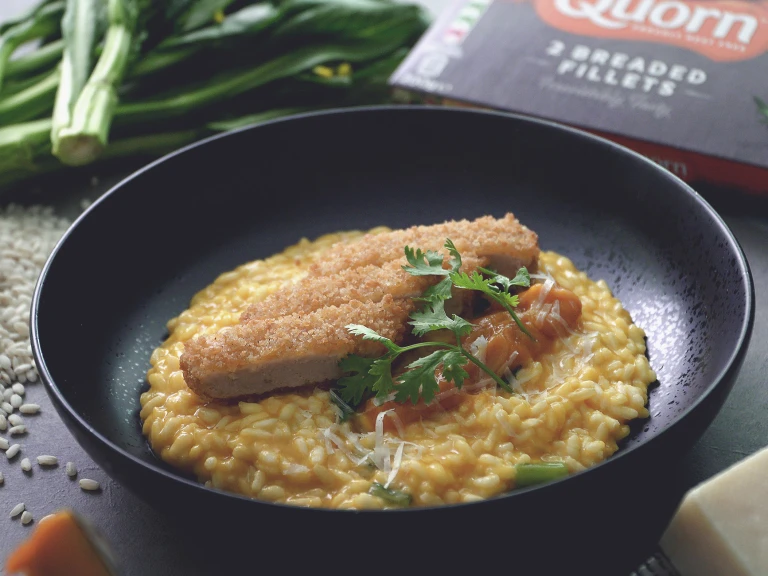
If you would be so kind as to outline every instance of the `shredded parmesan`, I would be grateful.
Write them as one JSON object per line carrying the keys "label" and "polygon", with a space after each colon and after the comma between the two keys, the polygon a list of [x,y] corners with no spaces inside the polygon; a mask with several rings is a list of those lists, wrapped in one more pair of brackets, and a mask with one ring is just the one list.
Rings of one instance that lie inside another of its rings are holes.
{"label": "shredded parmesan", "polygon": [[470,352],[482,362],[485,362],[486,357],[486,353],[488,342],[484,335],[481,335],[473,341],[470,345]]}
{"label": "shredded parmesan", "polygon": [[395,454],[394,463],[391,471],[388,476],[386,483],[384,485],[385,488],[388,488],[391,483],[395,478],[400,468],[403,456],[405,444],[404,442],[401,442],[398,447]]}
{"label": "shredded parmesan", "polygon": [[541,307],[545,302],[547,297],[555,284],[554,279],[548,277],[544,283],[537,299],[536,304],[537,307]]}
{"label": "shredded parmesan", "polygon": [[390,456],[390,451],[385,442],[383,424],[384,416],[393,410],[386,410],[388,411],[383,411],[377,415],[375,426],[375,440],[374,451],[372,456],[372,460],[376,466],[376,467],[385,472],[389,472],[391,469]]}

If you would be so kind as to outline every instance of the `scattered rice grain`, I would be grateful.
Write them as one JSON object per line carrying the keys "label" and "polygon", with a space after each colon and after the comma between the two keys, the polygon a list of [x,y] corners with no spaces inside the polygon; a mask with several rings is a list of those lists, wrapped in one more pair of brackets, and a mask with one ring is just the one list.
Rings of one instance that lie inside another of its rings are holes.
{"label": "scattered rice grain", "polygon": [[24,503],[20,503],[15,506],[12,509],[10,513],[10,517],[13,518],[17,516],[22,513],[25,509],[25,505]]}
{"label": "scattered rice grain", "polygon": [[11,414],[14,410],[13,406],[9,403],[7,402],[3,402],[0,406],[6,413],[7,414]]}
{"label": "scattered rice grain", "polygon": [[23,404],[19,407],[19,411],[23,414],[28,415],[37,414],[40,410],[40,406],[37,404],[30,403],[28,404]]}
{"label": "scattered rice grain", "polygon": [[18,408],[23,404],[23,400],[21,396],[17,394],[13,393],[11,397],[9,402],[14,409]]}
{"label": "scattered rice grain", "polygon": [[0,244],[4,249],[0,264],[0,332],[2,343],[0,347],[4,352],[0,355],[0,382],[37,381],[37,376],[29,343],[29,308],[38,276],[50,252],[69,226],[68,221],[55,215],[52,208],[40,206],[22,207],[13,203],[0,211]]}
{"label": "scattered rice grain", "polygon": [[50,455],[39,455],[37,459],[38,464],[42,466],[54,466],[58,465],[58,461],[57,457]]}
{"label": "scattered rice grain", "polygon": [[73,462],[67,462],[66,467],[66,471],[67,475],[71,478],[73,478],[77,475],[77,471],[76,466]]}
{"label": "scattered rice grain", "polygon": [[79,480],[79,484],[80,488],[86,491],[96,491],[100,489],[100,485],[97,481],[90,479],[84,479]]}
{"label": "scattered rice grain", "polygon": [[[23,384],[19,383],[14,383],[12,386],[12,391],[16,394],[20,396],[25,395],[25,388]],[[30,371],[31,365],[25,363],[23,371],[21,366],[16,368],[16,372],[25,371],[23,372]]]}
{"label": "scattered rice grain", "polygon": [[0,450],[7,450],[10,446],[10,445],[7,439],[3,438],[0,437]]}
{"label": "scattered rice grain", "polygon": [[33,521],[33,517],[30,512],[26,511],[25,510],[22,514],[21,518],[21,522],[23,525],[27,525]]}
{"label": "scattered rice grain", "polygon": [[31,471],[32,467],[32,465],[29,459],[30,458],[23,458],[20,464],[21,468],[23,471],[27,472]]}
{"label": "scattered rice grain", "polygon": [[27,427],[24,425],[18,425],[11,427],[8,431],[10,435],[22,435],[27,433]]}
{"label": "scattered rice grain", "polygon": [[8,416],[7,421],[11,426],[18,426],[23,424],[23,419],[17,414],[10,414],[12,415]]}
{"label": "scattered rice grain", "polygon": [[0,414],[0,431],[5,431],[7,428],[7,420],[5,415],[4,414]]}
{"label": "scattered rice grain", "polygon": [[20,452],[21,448],[22,447],[18,444],[12,444],[6,451],[6,456],[9,460],[13,458]]}

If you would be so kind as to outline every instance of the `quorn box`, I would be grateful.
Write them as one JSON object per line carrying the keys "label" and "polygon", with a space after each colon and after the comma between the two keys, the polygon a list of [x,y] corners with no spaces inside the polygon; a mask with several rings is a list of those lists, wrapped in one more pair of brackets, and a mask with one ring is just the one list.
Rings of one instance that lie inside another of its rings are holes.
{"label": "quorn box", "polygon": [[389,80],[399,101],[479,107],[520,113],[563,123],[601,135],[642,153],[690,183],[705,182],[768,196],[768,15],[768,1],[715,0],[458,0],[441,14]]}

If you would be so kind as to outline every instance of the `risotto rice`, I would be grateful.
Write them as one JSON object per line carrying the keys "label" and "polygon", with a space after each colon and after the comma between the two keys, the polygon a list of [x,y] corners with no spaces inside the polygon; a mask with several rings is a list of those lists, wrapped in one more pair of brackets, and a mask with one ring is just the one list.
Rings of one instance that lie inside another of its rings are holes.
{"label": "risotto rice", "polygon": [[351,422],[340,422],[328,390],[315,388],[274,395],[256,402],[222,403],[204,401],[188,389],[178,363],[186,340],[234,325],[249,304],[304,276],[310,263],[341,238],[354,238],[362,233],[350,232],[323,236],[312,243],[305,239],[272,258],[251,262],[223,275],[193,298],[189,309],[168,323],[169,337],[152,355],[148,378],[149,388],[141,397],[143,429],[153,449],[167,463],[191,473],[207,485],[259,499],[301,506],[347,509],[383,509],[396,505],[369,493],[374,482],[410,494],[413,506],[433,506],[485,499],[515,488],[516,465],[539,461],[564,463],[571,473],[582,470],[611,456],[629,432],[628,421],[647,417],[647,388],[656,378],[645,356],[644,334],[603,281],[593,282],[565,257],[552,252],[541,252],[538,272],[577,294],[583,305],[580,329],[555,342],[554,348],[519,370],[512,381],[516,394],[486,386],[456,408],[401,427],[397,431],[360,433]]}

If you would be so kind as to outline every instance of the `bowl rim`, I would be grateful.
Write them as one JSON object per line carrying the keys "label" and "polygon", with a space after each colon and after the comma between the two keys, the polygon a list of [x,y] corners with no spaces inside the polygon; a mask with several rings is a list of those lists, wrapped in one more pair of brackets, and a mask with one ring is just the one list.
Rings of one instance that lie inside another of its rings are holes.
{"label": "bowl rim", "polygon": [[[492,110],[414,105],[395,105],[391,104],[328,109],[300,113],[246,126],[204,138],[165,155],[136,170],[115,184],[98,198],[75,219],[56,244],[47,259],[36,282],[30,309],[30,340],[34,359],[45,388],[57,408],[65,410],[80,432],[89,435],[109,451],[115,452],[135,465],[162,476],[167,480],[184,483],[189,488],[254,504],[317,514],[339,513],[364,514],[407,514],[470,506],[523,495],[534,490],[539,491],[554,490],[573,477],[596,471],[639,450],[658,444],[663,436],[679,426],[719,387],[736,376],[751,338],[755,316],[755,295],[754,282],[748,261],[740,244],[724,220],[708,201],[683,180],[646,157],[620,144],[586,131],[557,122],[519,114]],[[188,152],[234,135],[276,124],[297,122],[315,117],[401,111],[412,113],[476,115],[524,123],[567,133],[578,139],[590,141],[601,146],[607,153],[627,156],[656,172],[659,177],[668,179],[681,194],[686,194],[695,200],[713,220],[735,254],[738,265],[738,274],[746,284],[745,314],[736,343],[722,369],[709,383],[696,400],[674,417],[672,422],[646,441],[631,447],[621,449],[607,459],[582,471],[548,483],[503,492],[484,501],[388,510],[344,510],[302,507],[265,501],[208,486],[137,457],[113,442],[88,423],[70,404],[51,376],[42,351],[38,328],[39,304],[46,278],[52,264],[62,247],[78,225],[111,196],[118,193],[129,182],[139,178],[156,167]]]}

